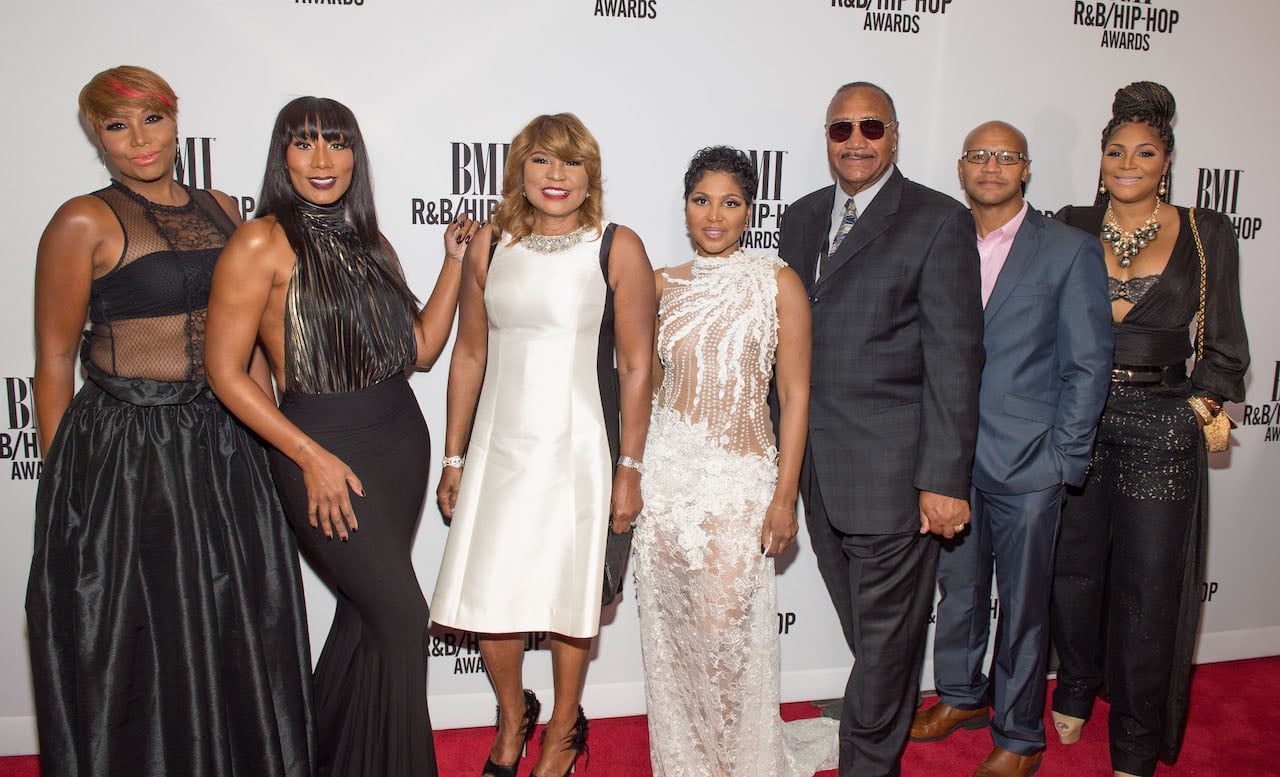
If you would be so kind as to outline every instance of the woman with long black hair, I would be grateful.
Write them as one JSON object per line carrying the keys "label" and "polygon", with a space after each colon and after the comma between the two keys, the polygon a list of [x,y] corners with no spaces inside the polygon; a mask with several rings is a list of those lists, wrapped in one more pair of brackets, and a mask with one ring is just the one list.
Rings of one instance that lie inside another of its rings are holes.
{"label": "woman with long black hair", "polygon": [[[425,691],[429,610],[412,567],[410,551],[427,484],[429,449],[427,428],[406,377],[408,368],[433,364],[449,336],[457,300],[463,251],[478,225],[462,216],[445,231],[446,255],[432,296],[419,312],[396,255],[378,230],[367,151],[354,114],[340,102],[305,96],[289,103],[279,112],[272,134],[258,218],[238,229],[218,262],[210,304],[207,355],[210,383],[231,411],[272,445],[272,471],[287,514],[307,558],[335,592],[338,601],[333,625],[316,667],[315,686],[321,775],[336,777],[422,777],[437,774]],[[258,341],[264,345],[283,397],[279,406],[247,375],[248,357]]]}

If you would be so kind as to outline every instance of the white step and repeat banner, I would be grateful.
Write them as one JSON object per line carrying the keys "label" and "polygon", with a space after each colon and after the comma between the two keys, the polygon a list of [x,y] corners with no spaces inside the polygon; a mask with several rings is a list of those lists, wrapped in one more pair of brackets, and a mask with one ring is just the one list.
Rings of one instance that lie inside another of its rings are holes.
{"label": "white step and repeat banner", "polygon": [[[822,133],[825,105],[837,85],[850,80],[877,81],[895,97],[901,122],[900,166],[907,176],[960,197],[954,163],[967,130],[986,119],[1005,118],[1028,133],[1033,162],[1029,198],[1040,209],[1093,200],[1100,138],[1115,88],[1137,79],[1158,80],[1171,88],[1179,105],[1173,202],[1227,211],[1238,228],[1253,364],[1233,450],[1213,460],[1210,549],[1200,661],[1280,654],[1280,612],[1273,556],[1280,543],[1280,349],[1275,216],[1280,201],[1274,131],[1280,112],[1272,96],[1280,61],[1272,36],[1280,21],[1280,6],[1270,0],[1126,0],[1120,3],[1061,0],[492,0],[471,3],[430,0],[222,0],[211,2],[5,0],[0,45],[7,119],[0,126],[9,157],[9,184],[0,189],[0,328],[1,425],[0,447],[0,753],[33,753],[36,745],[23,609],[39,453],[31,404],[33,264],[38,235],[60,202],[105,185],[106,174],[75,113],[78,89],[97,71],[120,64],[146,65],[168,78],[181,98],[179,125],[192,182],[224,190],[253,217],[273,115],[287,100],[306,93],[337,98],[355,110],[369,143],[383,228],[401,256],[413,288],[425,298],[442,259],[441,225],[461,210],[485,218],[496,205],[506,141],[536,113],[574,111],[591,127],[603,147],[607,216],[639,232],[655,266],[682,263],[693,253],[682,225],[682,175],[688,158],[703,145],[727,143],[749,150],[761,170],[760,192],[746,240],[754,247],[773,249],[786,203],[830,182]],[[779,600],[785,700],[836,696],[843,688],[850,658],[810,553],[803,547],[780,565]],[[640,713],[643,702],[635,596],[631,590],[606,613],[583,704],[593,717]],[[491,722],[493,702],[474,641],[442,635],[431,643],[429,678],[433,719],[442,728]],[[431,502],[425,506],[413,556],[424,591],[432,591],[446,529]],[[443,429],[447,355],[412,381],[438,445]],[[327,632],[333,606],[326,589],[307,573],[307,601],[316,651]],[[535,636],[525,667],[529,687],[550,689],[548,644]]]}

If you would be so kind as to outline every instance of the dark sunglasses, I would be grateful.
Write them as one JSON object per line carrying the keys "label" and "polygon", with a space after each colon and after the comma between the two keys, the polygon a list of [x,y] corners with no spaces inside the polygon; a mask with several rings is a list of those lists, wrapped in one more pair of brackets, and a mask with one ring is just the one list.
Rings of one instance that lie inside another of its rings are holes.
{"label": "dark sunglasses", "polygon": [[829,139],[833,142],[842,143],[852,137],[855,125],[859,128],[864,138],[871,141],[882,139],[888,127],[897,123],[896,119],[887,123],[879,119],[868,118],[857,121],[843,120],[833,122],[826,126],[826,132]]}

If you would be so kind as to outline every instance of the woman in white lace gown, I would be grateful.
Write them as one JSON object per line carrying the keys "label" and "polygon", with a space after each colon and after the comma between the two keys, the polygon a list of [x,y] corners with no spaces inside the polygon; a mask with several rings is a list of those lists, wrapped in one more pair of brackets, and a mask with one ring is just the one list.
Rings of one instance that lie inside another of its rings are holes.
{"label": "woman in white lace gown", "polygon": [[[634,561],[640,616],[653,773],[658,777],[770,777],[804,775],[837,766],[838,723],[822,718],[783,724],[778,714],[779,664],[773,557],[793,543],[797,532],[796,505],[801,456],[805,443],[810,362],[810,313],[801,280],[778,258],[738,248],[756,189],[756,173],[745,153],[716,146],[697,153],[685,177],[686,222],[698,254],[691,262],[655,273],[659,302],[655,396],[642,487],[646,510],[635,526]],[[775,440],[767,400],[771,378],[776,378],[780,410],[780,440]]]}

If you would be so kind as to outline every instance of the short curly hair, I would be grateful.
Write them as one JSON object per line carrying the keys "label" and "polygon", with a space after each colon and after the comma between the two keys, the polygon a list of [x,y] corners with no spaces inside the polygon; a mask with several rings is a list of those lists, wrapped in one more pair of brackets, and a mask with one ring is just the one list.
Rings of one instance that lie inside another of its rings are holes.
{"label": "short curly hair", "polygon": [[732,175],[740,187],[747,205],[753,204],[757,192],[758,176],[755,166],[749,156],[741,150],[728,146],[721,145],[703,148],[694,155],[690,162],[684,178],[684,197],[687,201],[694,188],[708,172],[723,172]]}

